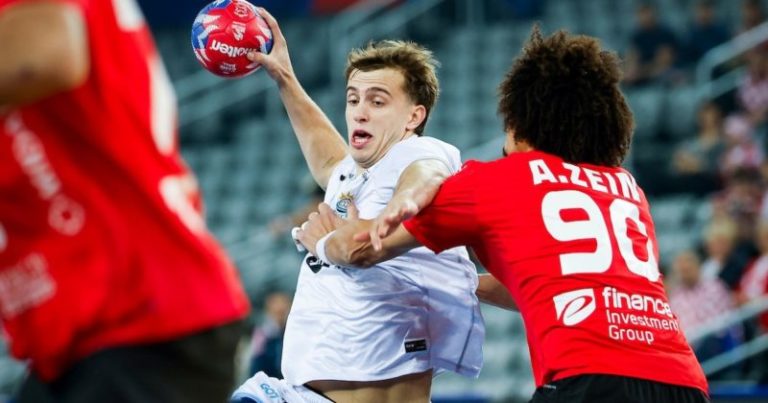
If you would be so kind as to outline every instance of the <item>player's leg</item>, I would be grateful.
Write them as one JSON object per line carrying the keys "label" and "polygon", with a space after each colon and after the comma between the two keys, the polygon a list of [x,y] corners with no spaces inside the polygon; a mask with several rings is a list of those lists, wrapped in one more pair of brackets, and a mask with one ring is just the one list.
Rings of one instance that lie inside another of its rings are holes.
{"label": "player's leg", "polygon": [[323,380],[310,382],[307,386],[321,394],[338,403],[355,402],[380,403],[426,403],[430,401],[431,384],[433,375],[431,370],[420,373],[407,375],[392,379],[372,382],[355,382]]}
{"label": "player's leg", "polygon": [[706,403],[710,401],[703,392],[697,389],[634,378],[608,375],[581,375],[552,382],[537,389],[530,403],[612,403],[616,402],[635,403],[653,402],[658,403]]}
{"label": "player's leg", "polygon": [[141,346],[132,346],[107,349],[82,360],[49,387],[59,403],[102,403],[107,401],[116,403],[163,402],[171,403],[208,402],[226,402],[234,385],[234,355],[236,346],[241,334],[241,323],[237,322],[173,341]]}

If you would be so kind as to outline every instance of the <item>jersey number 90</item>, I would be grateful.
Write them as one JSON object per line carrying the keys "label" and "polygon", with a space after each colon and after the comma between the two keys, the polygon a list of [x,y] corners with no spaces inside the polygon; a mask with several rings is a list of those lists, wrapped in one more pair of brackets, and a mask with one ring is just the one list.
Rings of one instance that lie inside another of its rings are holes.
{"label": "jersey number 90", "polygon": [[[649,235],[647,226],[641,220],[638,206],[622,199],[615,199],[609,206],[609,226],[597,203],[586,193],[574,189],[548,192],[542,200],[541,212],[546,229],[554,239],[565,242],[580,240],[596,240],[597,248],[592,252],[584,252],[564,253],[559,256],[562,274],[604,273],[612,266],[614,251],[611,240],[615,239],[619,253],[629,271],[653,282],[659,280],[660,276],[652,239]],[[561,215],[562,210],[582,210],[588,215],[586,219],[574,221],[565,221]],[[644,238],[629,237],[627,221],[632,221]],[[647,260],[641,260],[635,253],[635,246],[647,250]],[[643,246],[642,240],[647,240]]]}

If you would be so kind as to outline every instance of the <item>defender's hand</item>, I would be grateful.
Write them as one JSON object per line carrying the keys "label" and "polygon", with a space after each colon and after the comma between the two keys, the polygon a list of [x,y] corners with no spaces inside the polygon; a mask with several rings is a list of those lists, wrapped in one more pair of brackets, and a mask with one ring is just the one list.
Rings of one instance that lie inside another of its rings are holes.
{"label": "defender's hand", "polygon": [[387,206],[374,220],[372,226],[366,236],[366,233],[357,234],[354,239],[358,241],[365,241],[369,240],[376,251],[382,250],[382,239],[388,236],[404,221],[416,215],[419,211],[418,203],[411,197],[404,196],[393,198]]}

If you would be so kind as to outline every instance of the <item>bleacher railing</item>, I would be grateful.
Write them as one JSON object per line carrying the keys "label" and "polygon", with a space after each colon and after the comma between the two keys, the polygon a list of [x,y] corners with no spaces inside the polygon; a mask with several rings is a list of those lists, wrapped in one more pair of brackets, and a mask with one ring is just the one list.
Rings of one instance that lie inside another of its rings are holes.
{"label": "bleacher railing", "polygon": [[[706,338],[728,329],[768,311],[768,296],[764,296],[749,303],[732,313],[715,318],[706,324],[689,332],[687,336],[690,344],[694,345]],[[721,370],[750,358],[768,349],[768,333],[764,333],[728,351],[702,362],[702,367],[706,375],[711,375]]]}
{"label": "bleacher railing", "polygon": [[729,62],[738,56],[768,41],[768,21],[757,26],[736,36],[730,40],[712,49],[706,53],[698,64],[695,71],[695,78],[696,84],[707,98],[715,98],[735,88],[739,82],[739,78],[744,76],[745,69],[742,67],[734,69],[719,77],[713,78],[717,68]]}

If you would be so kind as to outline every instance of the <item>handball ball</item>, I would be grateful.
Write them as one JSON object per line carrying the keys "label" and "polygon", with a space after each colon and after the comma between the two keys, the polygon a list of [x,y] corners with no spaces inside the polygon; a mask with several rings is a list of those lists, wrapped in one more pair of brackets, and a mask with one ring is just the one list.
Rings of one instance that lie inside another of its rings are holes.
{"label": "handball ball", "polygon": [[261,65],[247,59],[247,54],[252,51],[259,51],[263,53],[270,53],[273,45],[272,33],[266,22],[258,13],[255,6],[244,0],[216,0],[205,7],[199,12],[192,26],[192,44],[195,55],[204,68],[217,75],[224,77],[243,77],[257,70]]}

